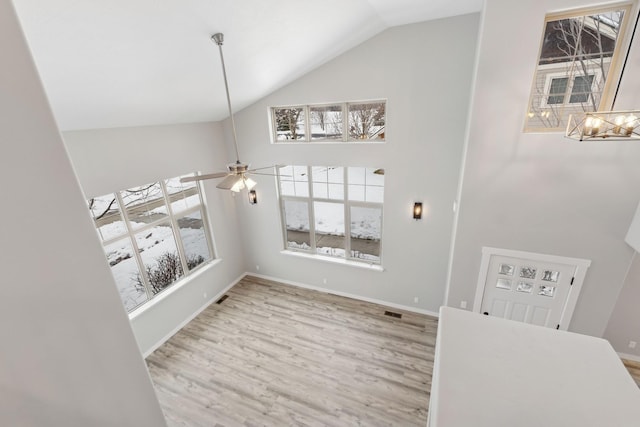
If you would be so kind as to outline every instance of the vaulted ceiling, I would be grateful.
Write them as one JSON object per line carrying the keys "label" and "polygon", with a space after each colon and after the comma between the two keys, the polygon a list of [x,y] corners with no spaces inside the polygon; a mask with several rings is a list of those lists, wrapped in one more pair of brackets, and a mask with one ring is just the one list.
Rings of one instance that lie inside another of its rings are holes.
{"label": "vaulted ceiling", "polygon": [[13,0],[58,123],[62,130],[221,120],[228,115],[217,46],[209,39],[214,32],[225,33],[224,52],[234,110],[239,110],[389,27],[480,11],[482,0],[232,0],[193,0],[177,1],[131,0],[90,1],[84,0]]}

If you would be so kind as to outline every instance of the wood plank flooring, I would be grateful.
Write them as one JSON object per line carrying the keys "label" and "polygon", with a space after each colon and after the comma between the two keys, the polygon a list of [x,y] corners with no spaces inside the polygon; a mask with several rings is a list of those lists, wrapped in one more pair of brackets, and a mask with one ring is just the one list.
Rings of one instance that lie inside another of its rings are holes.
{"label": "wood plank flooring", "polygon": [[625,359],[622,359],[623,362],[625,366],[640,388],[640,362],[633,361]]}
{"label": "wood plank flooring", "polygon": [[[437,323],[435,318],[247,276],[227,293],[228,298],[220,304],[213,304],[146,359],[148,367],[169,426],[281,426],[290,425],[313,426],[426,426]],[[402,319],[386,316],[385,310],[402,313]]]}

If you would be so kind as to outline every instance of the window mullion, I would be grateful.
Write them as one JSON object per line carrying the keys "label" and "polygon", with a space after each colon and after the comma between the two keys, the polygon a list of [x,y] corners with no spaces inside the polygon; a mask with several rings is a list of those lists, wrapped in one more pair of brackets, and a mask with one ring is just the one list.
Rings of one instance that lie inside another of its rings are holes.
{"label": "window mullion", "polygon": [[161,189],[163,193],[163,197],[166,205],[169,218],[177,251],[182,265],[183,275],[187,274],[188,268],[185,251],[182,240],[178,223],[176,218],[173,213],[173,210],[171,206],[171,200],[166,187],[166,183],[164,181],[160,181]]}
{"label": "window mullion", "polygon": [[348,135],[349,127],[349,121],[348,108],[347,103],[342,103],[343,119],[343,139],[342,137],[343,142],[348,142],[349,139]]}
{"label": "window mullion", "polygon": [[140,250],[137,243],[134,231],[131,225],[126,207],[120,193],[116,191],[115,195],[118,202],[125,226],[133,248],[134,256],[138,265],[139,273],[144,288],[147,296],[147,300],[151,300],[154,294],[151,288],[145,267],[140,254]]}
{"label": "window mullion", "polygon": [[310,123],[311,119],[310,112],[310,107],[307,105],[304,106],[305,114],[305,134],[307,142],[311,142],[311,127]]}
{"label": "window mullion", "polygon": [[308,193],[309,195],[308,200],[309,222],[310,237],[311,249],[312,253],[317,253],[316,239],[315,226],[315,218],[314,205],[313,185],[312,166],[307,166],[308,186]]}
{"label": "window mullion", "polygon": [[348,167],[343,167],[343,184],[344,204],[343,202],[344,210],[345,239],[345,258],[347,259],[351,258],[351,234],[350,207],[350,203],[348,195]]}

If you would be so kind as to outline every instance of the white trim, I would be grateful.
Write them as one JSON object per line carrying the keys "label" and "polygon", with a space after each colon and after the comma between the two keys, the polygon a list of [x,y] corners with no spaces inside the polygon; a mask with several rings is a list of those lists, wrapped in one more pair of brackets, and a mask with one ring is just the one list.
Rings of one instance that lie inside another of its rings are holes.
{"label": "white trim", "polygon": [[618,356],[622,359],[624,359],[636,362],[640,362],[640,356],[636,355],[626,354],[628,353],[617,352]]}
{"label": "white trim", "polygon": [[188,275],[183,277],[162,291],[152,298],[143,303],[128,313],[129,319],[131,321],[169,296],[187,284],[192,280],[210,269],[214,266],[222,262],[222,259],[215,259],[204,266],[191,271],[194,271]]}
{"label": "white trim", "polygon": [[143,358],[147,358],[152,353],[195,318],[210,305],[216,301],[247,275],[243,273],[230,284],[202,305],[199,309],[194,312],[170,332],[143,353]]}
{"label": "white trim", "polygon": [[529,252],[489,247],[482,247],[482,258],[477,283],[472,312],[480,313],[487,275],[491,256],[495,255],[509,257],[527,259],[538,262],[545,262],[569,265],[577,267],[574,274],[574,283],[570,287],[568,296],[559,321],[559,329],[564,330],[568,330],[569,324],[577,302],[586,274],[587,269],[591,264],[590,260]]}
{"label": "white trim", "polygon": [[353,259],[348,259],[340,257],[333,257],[316,254],[288,249],[285,249],[279,252],[284,255],[297,257],[324,262],[343,265],[351,267],[363,268],[363,269],[380,272],[384,272],[386,270],[381,265],[367,262],[365,261],[357,261]]}
{"label": "white trim", "polygon": [[246,272],[245,275],[278,282],[297,287],[345,297],[389,307],[415,313],[422,314],[434,317],[439,317],[439,313],[431,311],[380,300],[375,299],[353,294],[307,284],[266,275],[254,273],[255,272]]}

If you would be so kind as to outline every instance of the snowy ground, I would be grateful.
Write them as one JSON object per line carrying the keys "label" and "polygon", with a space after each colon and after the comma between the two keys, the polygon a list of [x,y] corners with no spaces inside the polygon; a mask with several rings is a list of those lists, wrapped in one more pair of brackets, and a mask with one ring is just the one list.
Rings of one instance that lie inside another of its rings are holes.
{"label": "snowy ground", "polygon": [[[375,240],[379,242],[381,237],[381,209],[373,208],[354,206],[351,210],[351,239]],[[344,236],[345,232],[343,211],[344,205],[339,203],[314,202],[315,228],[317,235]],[[287,229],[293,231],[310,232],[307,203],[299,201],[285,200],[285,208]],[[324,246],[319,243],[323,241],[331,242],[331,239],[317,239],[317,253],[340,257],[345,257],[344,239],[335,240],[333,246]],[[351,251],[353,257],[375,261],[379,261],[379,254]],[[309,249],[309,245],[305,242],[288,241],[288,248]]]}
{"label": "snowy ground", "polygon": [[[137,280],[139,272],[134,256],[133,248],[128,237],[105,246],[105,252],[125,307],[129,311],[147,300],[147,296],[144,290],[137,286]],[[171,226],[167,225],[157,226],[143,232],[136,234],[135,238],[139,248],[141,257],[145,266],[156,266],[156,259],[167,252],[177,254],[176,245]],[[188,258],[194,256],[201,255],[205,260],[210,258],[207,240],[203,228],[192,228],[180,227],[180,234]],[[200,220],[200,213],[196,212],[185,217]],[[114,223],[113,227],[120,227],[119,223]]]}

